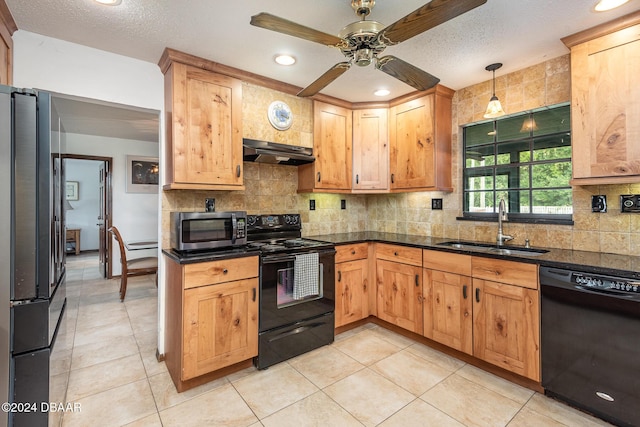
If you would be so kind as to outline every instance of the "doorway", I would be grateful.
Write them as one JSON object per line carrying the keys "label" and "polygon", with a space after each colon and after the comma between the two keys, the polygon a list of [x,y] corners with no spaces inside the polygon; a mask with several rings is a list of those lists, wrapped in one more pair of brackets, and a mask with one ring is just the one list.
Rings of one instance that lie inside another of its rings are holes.
{"label": "doorway", "polygon": [[70,190],[66,198],[66,218],[67,230],[74,230],[72,234],[74,240],[73,247],[67,247],[67,252],[73,254],[90,251],[98,251],[99,271],[102,278],[109,279],[113,277],[112,258],[112,240],[108,232],[112,219],[112,171],[113,159],[109,157],[71,154],[63,154],[64,177]]}

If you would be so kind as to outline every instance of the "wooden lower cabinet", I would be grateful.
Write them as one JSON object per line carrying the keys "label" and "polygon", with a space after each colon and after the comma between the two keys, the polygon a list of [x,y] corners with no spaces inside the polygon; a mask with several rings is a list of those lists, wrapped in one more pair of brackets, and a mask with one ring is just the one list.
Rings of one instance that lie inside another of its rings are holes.
{"label": "wooden lower cabinet", "polygon": [[422,267],[384,260],[377,258],[376,263],[377,297],[377,317],[381,319],[415,333],[422,334],[423,330],[422,285]]}
{"label": "wooden lower cabinet", "polygon": [[258,336],[259,262],[257,256],[184,264],[166,256],[167,285],[165,309],[165,359],[168,370],[179,392],[200,384],[217,371],[245,361],[249,361],[258,353]]}
{"label": "wooden lower cabinet", "polygon": [[539,295],[537,290],[496,282],[473,278],[474,296],[473,319],[474,348],[473,352],[474,356],[505,369],[536,381],[540,381],[540,340]]}
{"label": "wooden lower cabinet", "polygon": [[365,259],[339,263],[336,264],[336,290],[335,313],[335,326],[339,327],[368,317],[368,301],[369,297],[368,288],[368,261]]}

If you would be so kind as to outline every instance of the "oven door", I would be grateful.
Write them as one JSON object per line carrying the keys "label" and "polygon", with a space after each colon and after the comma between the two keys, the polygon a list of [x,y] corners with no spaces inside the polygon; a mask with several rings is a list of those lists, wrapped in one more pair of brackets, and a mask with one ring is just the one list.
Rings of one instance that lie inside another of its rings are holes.
{"label": "oven door", "polygon": [[335,305],[335,249],[318,251],[319,266],[318,273],[320,278],[318,291],[301,298],[294,297],[294,273],[296,256],[292,254],[281,254],[261,256],[259,332],[263,332],[293,324],[302,320],[313,318],[334,311]]}

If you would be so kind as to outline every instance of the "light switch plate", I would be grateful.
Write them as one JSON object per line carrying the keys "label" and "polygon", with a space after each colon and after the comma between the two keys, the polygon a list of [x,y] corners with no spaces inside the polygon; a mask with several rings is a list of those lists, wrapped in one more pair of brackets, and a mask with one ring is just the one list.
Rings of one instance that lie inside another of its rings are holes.
{"label": "light switch plate", "polygon": [[621,195],[620,198],[621,212],[626,213],[640,213],[640,195]]}
{"label": "light switch plate", "polygon": [[310,199],[309,204],[309,209],[313,211],[314,210],[316,209],[316,204],[314,199]]}

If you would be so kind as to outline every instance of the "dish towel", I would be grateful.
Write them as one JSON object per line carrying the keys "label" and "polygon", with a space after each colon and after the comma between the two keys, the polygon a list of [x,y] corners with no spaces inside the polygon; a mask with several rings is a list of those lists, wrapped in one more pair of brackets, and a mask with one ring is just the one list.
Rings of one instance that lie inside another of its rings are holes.
{"label": "dish towel", "polygon": [[299,254],[295,256],[294,267],[294,275],[293,298],[297,300],[310,296],[319,295],[319,253],[309,253],[307,254]]}

